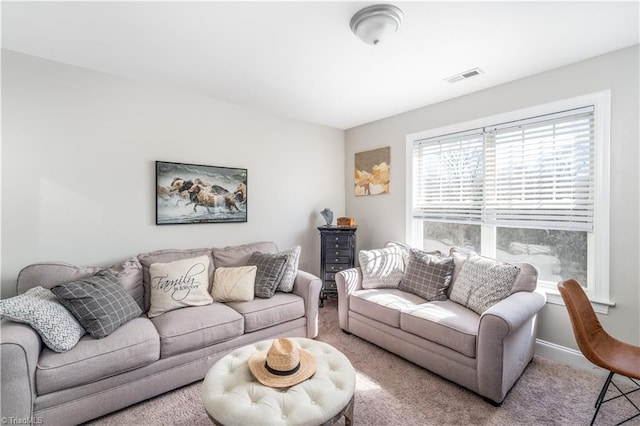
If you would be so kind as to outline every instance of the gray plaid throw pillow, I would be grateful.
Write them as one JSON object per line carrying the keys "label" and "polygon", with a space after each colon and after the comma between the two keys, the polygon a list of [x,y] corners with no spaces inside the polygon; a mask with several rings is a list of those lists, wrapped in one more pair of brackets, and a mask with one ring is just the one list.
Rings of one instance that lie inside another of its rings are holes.
{"label": "gray plaid throw pillow", "polygon": [[422,297],[428,301],[447,300],[447,291],[451,282],[454,266],[454,261],[452,257],[445,257],[439,252],[428,253],[417,249],[411,249],[409,255],[409,261],[402,280],[399,287],[400,290],[407,291]]}
{"label": "gray plaid throw pillow", "polygon": [[64,352],[74,347],[86,332],[70,312],[62,306],[51,291],[40,286],[30,289],[23,294],[6,299],[0,300],[0,316],[18,322],[30,325],[41,337],[44,344],[50,349],[56,352]]}
{"label": "gray plaid throw pillow", "polygon": [[251,256],[247,264],[248,266],[255,265],[257,268],[255,283],[255,297],[262,298],[271,298],[274,294],[282,278],[288,257],[286,254],[278,254],[254,252]]}
{"label": "gray plaid throw pillow", "polygon": [[101,338],[107,336],[123,324],[141,315],[142,311],[135,301],[119,282],[117,278],[111,271],[103,270],[90,277],[56,286],[51,290],[63,305],[71,312],[90,335],[95,338]]}

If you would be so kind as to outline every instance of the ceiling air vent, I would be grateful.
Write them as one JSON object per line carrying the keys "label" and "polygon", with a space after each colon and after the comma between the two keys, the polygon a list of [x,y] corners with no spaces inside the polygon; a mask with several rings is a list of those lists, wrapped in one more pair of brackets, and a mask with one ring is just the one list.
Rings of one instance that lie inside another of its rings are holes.
{"label": "ceiling air vent", "polygon": [[470,70],[445,78],[444,80],[450,83],[453,83],[479,75],[485,72],[478,68],[475,68]]}

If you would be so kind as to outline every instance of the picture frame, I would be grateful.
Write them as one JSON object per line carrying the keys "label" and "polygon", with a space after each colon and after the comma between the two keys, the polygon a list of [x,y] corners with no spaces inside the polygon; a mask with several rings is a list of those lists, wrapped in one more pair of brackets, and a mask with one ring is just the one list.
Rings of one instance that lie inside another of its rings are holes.
{"label": "picture frame", "polygon": [[208,223],[230,223],[247,222],[247,169],[161,161],[155,161],[156,185],[156,225]]}
{"label": "picture frame", "polygon": [[354,158],[355,171],[354,176],[354,195],[359,196],[364,196],[386,194],[390,194],[390,146],[367,151],[355,153]]}

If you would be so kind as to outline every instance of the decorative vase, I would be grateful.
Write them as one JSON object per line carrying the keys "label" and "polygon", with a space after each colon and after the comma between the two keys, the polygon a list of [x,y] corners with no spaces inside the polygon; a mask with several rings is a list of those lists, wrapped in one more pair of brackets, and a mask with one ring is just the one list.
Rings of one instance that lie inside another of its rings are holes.
{"label": "decorative vase", "polygon": [[331,224],[333,220],[333,213],[329,208],[325,208],[320,212],[323,218],[325,219],[326,223],[327,226],[331,225]]}

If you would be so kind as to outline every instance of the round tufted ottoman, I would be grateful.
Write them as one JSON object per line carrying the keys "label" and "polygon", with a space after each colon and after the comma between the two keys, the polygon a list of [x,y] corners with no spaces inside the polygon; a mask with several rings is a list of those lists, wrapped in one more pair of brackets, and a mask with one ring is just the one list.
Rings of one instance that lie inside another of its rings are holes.
{"label": "round tufted ottoman", "polygon": [[315,374],[309,379],[289,388],[273,388],[262,385],[253,376],[247,364],[248,359],[256,352],[269,349],[273,340],[266,340],[237,349],[216,362],[208,372],[203,382],[202,395],[205,408],[214,423],[228,426],[235,425],[315,425],[332,424],[344,415],[346,426],[351,425],[353,414],[353,398],[355,386],[355,371],[346,356],[329,344],[305,338],[289,338],[301,348],[310,352],[316,358],[317,366]]}

